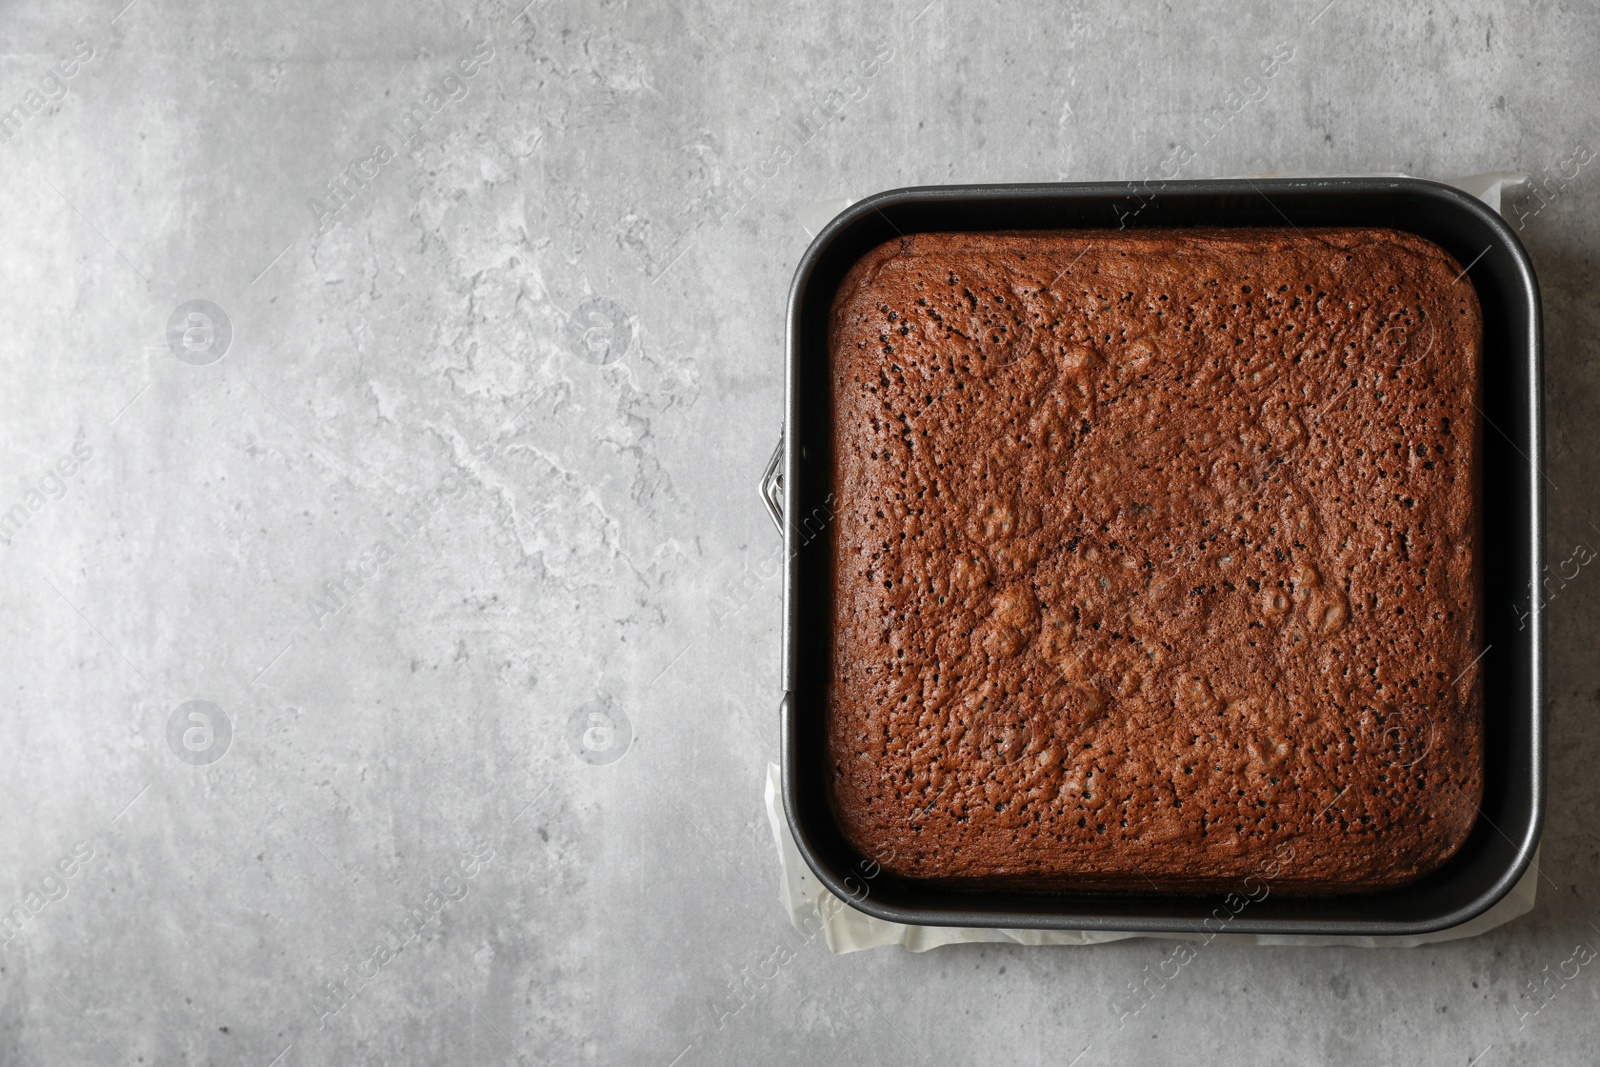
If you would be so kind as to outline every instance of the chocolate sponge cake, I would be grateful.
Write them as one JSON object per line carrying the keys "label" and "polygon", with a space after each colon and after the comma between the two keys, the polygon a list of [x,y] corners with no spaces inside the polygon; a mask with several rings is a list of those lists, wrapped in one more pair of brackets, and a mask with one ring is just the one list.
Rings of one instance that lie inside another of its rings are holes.
{"label": "chocolate sponge cake", "polygon": [[1482,782],[1479,585],[1473,550],[1480,308],[1459,263],[1428,240],[1391,230],[1347,228],[918,234],[888,242],[859,260],[839,288],[831,311],[833,644],[827,727],[833,813],[851,844],[895,874],[945,883],[1149,891],[1233,888],[1252,873],[1289,892],[1326,892],[1394,886],[1437,868],[1460,847],[1476,820]]}

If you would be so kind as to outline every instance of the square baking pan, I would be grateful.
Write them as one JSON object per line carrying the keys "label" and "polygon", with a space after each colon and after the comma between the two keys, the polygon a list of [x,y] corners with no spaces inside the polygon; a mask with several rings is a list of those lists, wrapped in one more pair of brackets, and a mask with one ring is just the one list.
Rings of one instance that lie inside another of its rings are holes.
{"label": "square baking pan", "polygon": [[843,837],[830,811],[825,722],[830,655],[831,415],[828,332],[831,303],[843,275],[865,252],[890,239],[915,232],[1224,227],[1382,227],[1415,233],[1440,245],[1461,263],[1479,298],[1483,320],[1479,566],[1483,591],[1484,793],[1477,823],[1462,848],[1438,871],[1391,889],[1317,896],[1270,893],[1238,910],[1224,909],[1229,933],[1321,935],[1412,935],[1449,929],[1482,914],[1513,887],[1533,860],[1539,837],[1545,791],[1542,616],[1537,590],[1541,573],[1541,317],[1536,279],[1527,254],[1504,220],[1478,200],[1447,185],[1411,178],[1325,178],[933,187],[889,191],[857,202],[821,231],[800,260],[788,302],[786,422],[782,441],[762,483],[763,494],[783,532],[786,553],[781,718],[783,805],[797,847],[820,882],[860,911],[889,921],[924,925],[1191,933],[1214,926],[1223,894],[1079,892],[1068,889],[958,888],[892,875],[858,853]]}

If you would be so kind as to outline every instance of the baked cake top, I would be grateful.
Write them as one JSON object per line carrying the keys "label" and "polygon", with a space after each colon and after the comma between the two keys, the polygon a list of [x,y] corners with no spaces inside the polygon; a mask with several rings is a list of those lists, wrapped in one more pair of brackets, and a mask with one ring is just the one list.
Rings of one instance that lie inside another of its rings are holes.
{"label": "baked cake top", "polygon": [[1135,889],[1231,885],[1275,858],[1279,885],[1309,890],[1394,885],[1437,867],[1474,826],[1481,784],[1478,590],[1474,565],[1475,395],[1482,325],[1475,292],[1456,261],[1429,241],[1393,230],[1341,229],[921,234],[889,242],[863,257],[839,287],[832,312],[834,645],[827,714],[835,815],[852,844],[894,872],[921,878],[1030,880]]}

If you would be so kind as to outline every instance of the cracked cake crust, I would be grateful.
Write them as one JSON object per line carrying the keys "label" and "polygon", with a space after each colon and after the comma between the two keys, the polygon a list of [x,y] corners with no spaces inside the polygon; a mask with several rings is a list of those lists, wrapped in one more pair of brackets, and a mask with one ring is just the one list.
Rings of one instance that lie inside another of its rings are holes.
{"label": "cracked cake crust", "polygon": [[829,337],[833,406],[832,667],[826,710],[833,813],[852,845],[896,874],[957,884],[1006,884],[1152,891],[1230,888],[1272,862],[1274,888],[1319,893],[1397,885],[1439,867],[1474,827],[1482,786],[1479,585],[1475,564],[1476,396],[1482,327],[1478,300],[1455,259],[1425,239],[1387,229],[1340,229],[916,234],[884,244],[855,264],[835,295]]}

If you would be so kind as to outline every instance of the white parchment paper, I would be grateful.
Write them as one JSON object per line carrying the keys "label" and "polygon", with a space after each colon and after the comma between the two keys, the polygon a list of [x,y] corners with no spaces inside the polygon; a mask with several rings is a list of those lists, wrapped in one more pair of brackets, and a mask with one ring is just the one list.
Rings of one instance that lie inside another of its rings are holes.
{"label": "white parchment paper", "polygon": [[[1205,933],[1190,934],[937,927],[892,923],[859,912],[818,883],[797,850],[782,809],[779,767],[769,763],[765,782],[765,804],[778,852],[780,868],[779,899],[795,928],[810,937],[821,931],[831,952],[838,954],[897,944],[917,953],[953,943],[978,942],[1083,946],[1138,937],[1152,937],[1164,940],[1219,941],[1265,945],[1384,947],[1410,947],[1477,936],[1527,913],[1533,909],[1539,869],[1538,851],[1525,874],[1506,896],[1478,918],[1448,930],[1418,936],[1306,936]],[[1526,181],[1525,173],[1493,172],[1446,181],[1503,214],[1501,193]],[[854,200],[841,198],[815,202],[800,210],[800,223],[813,236]]]}

